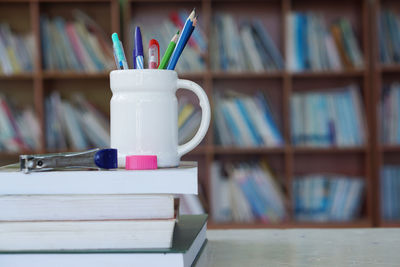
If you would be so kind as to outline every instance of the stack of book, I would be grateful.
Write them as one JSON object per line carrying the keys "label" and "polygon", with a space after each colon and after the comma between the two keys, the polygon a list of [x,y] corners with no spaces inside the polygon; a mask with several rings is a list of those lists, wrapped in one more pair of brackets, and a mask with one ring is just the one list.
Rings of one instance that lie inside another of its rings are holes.
{"label": "stack of book", "polygon": [[399,107],[400,103],[400,84],[397,82],[384,87],[382,99],[380,105],[381,129],[382,129],[381,136],[383,143],[388,144],[400,144],[400,128],[399,130],[400,122],[400,111]]}
{"label": "stack of book", "polygon": [[293,12],[288,15],[287,24],[287,46],[286,48],[288,61],[287,66],[290,71],[296,72],[308,70],[315,71],[333,70],[354,69],[359,69],[363,67],[363,56],[357,39],[351,24],[349,20],[344,18],[338,19],[339,20],[331,25],[329,30],[327,27],[324,19],[323,14]]}
{"label": "stack of book", "polygon": [[33,33],[21,34],[17,34],[12,32],[8,24],[0,23],[0,74],[4,74],[8,75],[13,74],[24,72],[33,72],[34,42]]}
{"label": "stack of book", "polygon": [[381,210],[382,218],[385,220],[393,221],[394,220],[400,220],[400,200],[399,196],[400,190],[400,166],[390,165],[386,165],[381,172],[380,185]]}
{"label": "stack of book", "polygon": [[242,94],[228,91],[225,96],[218,94],[215,95],[214,106],[215,110],[214,114],[216,133],[216,139],[219,144],[225,146],[239,146],[243,147],[258,146],[263,146],[274,147],[283,145],[283,138],[281,132],[277,126],[276,119],[266,96],[260,91],[253,95]]}
{"label": "stack of book", "polygon": [[218,161],[213,163],[211,171],[211,197],[212,215],[215,222],[229,222],[229,221],[250,223],[257,221],[265,223],[276,223],[284,220],[287,215],[284,198],[281,187],[272,173],[266,161],[257,162],[245,162],[220,164]]}
{"label": "stack of book", "polygon": [[77,94],[72,96],[72,101],[62,100],[59,93],[55,91],[45,101],[46,123],[46,145],[48,150],[53,151],[70,149],[75,150],[82,150],[95,147],[109,147],[110,138],[109,133],[109,122],[105,115],[100,112],[96,107],[85,99],[83,95]]}
{"label": "stack of book", "polygon": [[301,221],[317,221],[321,222],[328,221],[351,221],[358,217],[362,202],[365,184],[363,178],[352,177],[337,175],[309,175],[296,178],[293,183],[293,204],[295,211],[295,219]]}
{"label": "stack of book", "polygon": [[267,31],[260,19],[246,20],[236,23],[232,15],[222,13],[215,15],[212,30],[212,37],[210,46],[212,55],[211,58],[211,66],[213,70],[228,71],[250,71],[259,72],[280,70],[284,68],[284,61],[281,53]]}
{"label": "stack of book", "polygon": [[178,141],[180,145],[190,140],[194,136],[198,129],[201,121],[201,110],[199,106],[194,104],[190,102],[188,98],[184,97],[180,97],[178,101],[179,106],[178,125],[179,129],[178,134]]}
{"label": "stack of book", "polygon": [[2,94],[0,94],[0,151],[16,152],[21,151],[32,151],[40,149],[40,141],[41,132],[38,120],[37,119],[32,108],[18,109],[9,98]]}
{"label": "stack of book", "polygon": [[181,167],[148,171],[65,171],[24,174],[20,172],[4,172],[0,173],[0,255],[0,266],[55,266],[61,264],[68,266],[190,266],[206,242],[206,215],[176,216],[174,205],[174,194],[197,194],[197,166],[193,163],[183,163]]}
{"label": "stack of book", "polygon": [[400,28],[399,21],[400,17],[391,10],[382,10],[378,21],[379,33],[379,45],[380,61],[384,64],[400,64],[400,42],[399,44],[400,36]]}
{"label": "stack of book", "polygon": [[362,107],[362,103],[358,88],[354,84],[343,88],[337,88],[333,91],[297,93],[293,94],[291,100],[291,110],[292,140],[295,145],[312,146],[359,146],[363,144],[365,140],[365,134],[364,113]]}
{"label": "stack of book", "polygon": [[[168,46],[172,38],[180,28],[181,30],[189,14],[185,11],[182,10],[178,12],[171,12],[168,19],[164,19],[161,23],[157,23],[153,25],[147,21],[142,21],[139,19],[132,20],[130,29],[135,29],[135,26],[140,26],[141,30],[143,43],[147,45],[152,38],[158,40],[160,49],[160,54],[163,55]],[[180,73],[191,72],[200,72],[205,70],[205,55],[208,47],[207,44],[207,40],[202,30],[200,25],[196,25],[196,29],[192,34],[191,38],[189,39],[188,44],[183,51],[175,70]],[[128,38],[131,38],[131,42],[133,45],[133,31]],[[148,62],[147,53],[144,54],[145,62]]]}
{"label": "stack of book", "polygon": [[74,71],[97,72],[109,70],[114,68],[113,50],[109,39],[98,24],[91,19],[91,18],[81,11],[75,10],[73,14],[75,19],[72,21],[67,21],[61,17],[56,17],[51,19],[44,15],[41,17],[40,22],[42,50],[44,69],[52,71]]}

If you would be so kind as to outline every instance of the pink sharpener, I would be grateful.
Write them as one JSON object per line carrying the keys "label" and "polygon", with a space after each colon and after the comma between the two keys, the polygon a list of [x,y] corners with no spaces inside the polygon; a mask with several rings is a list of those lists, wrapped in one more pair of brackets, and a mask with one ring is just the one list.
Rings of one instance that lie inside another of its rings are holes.
{"label": "pink sharpener", "polygon": [[129,155],[131,156],[126,156],[126,160],[125,169],[128,170],[152,170],[157,169],[157,156],[155,155]]}

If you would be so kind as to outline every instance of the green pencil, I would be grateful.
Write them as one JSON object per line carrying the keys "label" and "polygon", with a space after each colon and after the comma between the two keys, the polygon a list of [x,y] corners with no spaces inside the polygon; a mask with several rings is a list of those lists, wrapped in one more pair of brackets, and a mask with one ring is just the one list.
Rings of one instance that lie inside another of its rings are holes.
{"label": "green pencil", "polygon": [[159,65],[158,69],[166,69],[167,66],[171,56],[174,50],[178,39],[179,31],[178,29],[178,31],[173,37],[170,42],[162,59],[160,64]]}

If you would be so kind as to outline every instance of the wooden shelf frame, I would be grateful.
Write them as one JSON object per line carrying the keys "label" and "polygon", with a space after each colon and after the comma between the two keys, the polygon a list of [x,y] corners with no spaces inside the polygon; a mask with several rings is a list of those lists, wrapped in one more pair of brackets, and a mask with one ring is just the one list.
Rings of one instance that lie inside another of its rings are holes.
{"label": "wooden shelf frame", "polygon": [[[227,224],[214,224],[210,217],[210,228],[236,228],[240,227],[253,228],[272,228],[315,227],[352,227],[383,226],[388,225],[381,221],[379,214],[379,171],[383,163],[383,153],[400,153],[400,148],[395,146],[382,146],[378,141],[376,108],[378,103],[383,74],[400,73],[400,66],[381,66],[377,59],[377,33],[376,24],[381,0],[325,1],[279,0],[263,1],[251,0],[250,4],[265,10],[271,5],[279,7],[279,40],[283,57],[287,58],[284,47],[286,43],[286,16],[300,4],[309,7],[311,11],[315,5],[325,7],[326,12],[329,12],[329,5],[333,4],[338,6],[359,3],[357,14],[351,14],[357,17],[361,29],[358,33],[363,50],[365,66],[362,70],[291,73],[285,70],[259,73],[246,72],[236,73],[212,71],[210,67],[211,52],[206,54],[206,68],[204,72],[179,74],[181,78],[193,80],[201,83],[209,97],[211,106],[213,102],[213,96],[217,84],[238,80],[255,82],[266,86],[272,82],[278,83],[282,97],[278,110],[282,114],[281,127],[285,142],[284,147],[274,148],[226,148],[214,144],[214,130],[211,126],[203,145],[187,155],[192,159],[199,159],[202,163],[204,177],[199,178],[204,184],[206,196],[210,196],[210,167],[213,161],[223,158],[238,157],[245,159],[267,157],[277,159],[283,167],[284,188],[288,198],[288,203],[292,203],[292,181],[296,173],[296,161],[298,157],[318,156],[325,157],[345,155],[362,159],[363,169],[360,174],[364,175],[366,180],[366,190],[364,215],[359,221],[340,224],[335,223],[307,224],[294,222],[292,206],[289,206],[289,218],[287,222],[274,226],[256,223],[249,225],[231,223]],[[368,143],[361,147],[341,148],[319,148],[297,147],[292,145],[290,135],[290,98],[298,83],[312,83],[317,80],[335,81],[340,80],[356,80],[361,87],[368,129]],[[33,103],[44,134],[44,101],[46,89],[46,83],[54,81],[61,83],[73,80],[79,82],[83,80],[100,81],[109,87],[108,73],[49,72],[42,69],[39,20],[43,5],[57,5],[61,3],[84,3],[88,5],[96,5],[99,1],[89,0],[0,0],[0,5],[11,3],[19,3],[28,5],[31,29],[35,37],[36,49],[33,72],[8,76],[0,74],[0,84],[21,81],[32,82]],[[200,7],[204,33],[210,38],[212,18],[216,6],[226,6],[228,11],[231,4],[243,5],[244,9],[248,8],[249,2],[242,2],[234,0],[126,0],[121,12],[118,0],[100,0],[101,5],[107,4],[110,16],[110,30],[122,34],[127,55],[130,59],[128,38],[132,9],[137,5],[165,5],[188,6],[195,5]],[[0,153],[0,158],[16,159],[18,154],[8,153]],[[46,153],[43,135],[41,149],[33,153]],[[124,28],[119,27],[122,20]]]}
{"label": "wooden shelf frame", "polygon": [[[372,153],[373,157],[372,161],[373,171],[373,185],[374,189],[373,202],[375,203],[373,212],[374,224],[375,226],[384,227],[400,227],[400,221],[394,222],[386,221],[382,218],[381,213],[380,174],[382,169],[386,163],[392,164],[393,159],[400,158],[400,145],[398,144],[390,145],[382,143],[379,131],[380,125],[380,118],[378,113],[378,109],[381,99],[383,86],[395,80],[400,81],[400,78],[393,79],[393,76],[400,76],[400,64],[385,65],[380,62],[379,53],[379,38],[378,21],[382,8],[389,8],[393,10],[398,14],[400,10],[400,2],[393,0],[372,0],[370,13],[372,25],[371,26],[371,44],[373,48],[371,52],[371,83],[372,87],[371,107],[374,108],[371,112],[370,117],[372,141]],[[400,161],[395,160],[396,164],[400,165]]]}
{"label": "wooden shelf frame", "polygon": [[[365,215],[360,222],[341,224],[318,224],[318,226],[328,225],[328,227],[356,226],[372,226],[372,206],[371,171],[370,167],[371,157],[371,149],[367,142],[363,147],[335,148],[320,148],[296,147],[291,144],[290,135],[290,98],[297,82],[304,81],[312,83],[315,79],[330,80],[346,79],[357,80],[361,89],[366,110],[370,108],[370,83],[369,78],[370,74],[369,15],[369,8],[368,1],[358,0],[361,4],[358,10],[359,14],[352,14],[358,17],[361,30],[362,42],[365,66],[362,70],[331,71],[290,73],[286,70],[271,72],[224,72],[211,70],[210,63],[211,52],[207,50],[206,59],[206,69],[204,73],[190,74],[184,74],[184,76],[200,81],[208,95],[212,106],[213,95],[217,89],[217,84],[229,83],[239,81],[250,81],[262,85],[274,81],[279,83],[282,97],[278,112],[282,114],[281,128],[285,141],[285,146],[276,148],[262,147],[251,148],[229,147],[223,147],[214,144],[214,129],[211,127],[205,141],[205,145],[201,153],[196,152],[188,157],[199,157],[205,162],[206,176],[201,179],[205,184],[208,196],[210,196],[210,167],[214,160],[226,159],[239,157],[246,159],[260,158],[265,156],[270,157],[278,157],[284,167],[283,173],[285,192],[287,192],[288,203],[292,203],[292,194],[291,190],[292,180],[296,173],[294,161],[296,157],[311,155],[338,155],[353,155],[358,158],[362,158],[364,168],[359,175],[365,176],[367,187]],[[181,2],[183,7],[187,7],[191,4],[201,7],[201,19],[204,23],[204,31],[210,40],[211,32],[210,27],[215,10],[226,8],[229,13],[230,4],[241,5],[237,0],[206,0],[184,1],[171,1],[178,6]],[[280,21],[278,26],[280,34],[278,38],[283,46],[279,48],[286,59],[285,50],[286,22],[285,18],[292,10],[292,5],[301,0],[276,0],[274,1],[251,1],[251,5],[254,5],[266,11],[273,4],[274,11],[278,5]],[[144,2],[140,0],[127,0],[124,10],[124,23],[125,43],[129,42],[128,34],[133,31],[129,28],[136,9],[154,3],[161,5],[167,5],[164,1],[152,0]],[[272,226],[262,224],[253,224],[247,225],[231,223],[225,224],[214,224],[211,217],[211,227],[233,228],[231,227],[267,228]],[[287,223],[282,223],[283,227],[300,227],[301,224],[293,222],[293,210],[289,204],[289,218]],[[347,1],[340,2],[328,1],[339,5],[348,5]],[[309,1],[311,7],[314,1]]]}

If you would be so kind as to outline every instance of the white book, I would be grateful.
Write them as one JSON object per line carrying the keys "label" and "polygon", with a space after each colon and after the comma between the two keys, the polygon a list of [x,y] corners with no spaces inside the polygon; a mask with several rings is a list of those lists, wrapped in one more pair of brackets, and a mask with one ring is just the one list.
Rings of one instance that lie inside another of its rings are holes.
{"label": "white book", "polygon": [[200,200],[198,196],[196,195],[190,194],[180,195],[179,215],[180,214],[204,214],[205,212]]}
{"label": "white book", "polygon": [[197,180],[198,170],[196,162],[187,162],[183,161],[178,168],[162,168],[155,170],[140,170],[130,171],[122,169],[106,171],[62,171],[40,172],[25,174],[21,172],[11,171],[0,172],[0,195],[25,194],[43,194],[47,195],[62,194],[159,194],[198,194],[198,185]]}
{"label": "white book", "polygon": [[298,67],[298,63],[297,65],[295,57],[297,56],[295,52],[295,46],[294,42],[295,38],[295,31],[293,27],[294,26],[295,14],[291,13],[286,15],[286,27],[287,25],[286,34],[286,45],[285,49],[286,49],[287,70],[295,72],[295,71],[299,71]]}
{"label": "white book", "polygon": [[339,53],[336,46],[333,38],[332,35],[328,34],[325,34],[325,43],[327,54],[331,68],[334,70],[338,71],[342,69],[343,68],[340,59]]}
{"label": "white book", "polygon": [[335,144],[334,145],[342,144],[344,141],[343,133],[339,128],[339,121],[340,115],[339,117],[338,111],[335,106],[335,96],[332,94],[327,94],[326,97],[327,99],[328,117],[332,122],[334,125]]}
{"label": "white book", "polygon": [[87,148],[88,144],[85,136],[83,131],[80,129],[81,127],[79,124],[79,120],[80,114],[78,114],[75,108],[70,103],[66,101],[62,101],[62,104],[64,112],[63,114],[66,128],[67,131],[66,131],[69,143],[72,149],[77,150],[82,150]]}
{"label": "white book", "polygon": [[353,85],[352,84],[349,88],[352,100],[353,108],[355,112],[354,116],[355,115],[357,131],[358,135],[357,136],[358,139],[356,144],[363,145],[366,139],[366,135],[365,134],[367,131],[365,127],[366,124],[364,115],[362,102],[357,86]]}
{"label": "white book", "polygon": [[313,106],[312,104],[315,93],[306,93],[304,96],[304,105],[305,103],[304,112],[305,116],[304,125],[304,133],[306,137],[305,142],[304,144],[309,145],[315,145],[315,141],[311,138],[310,138],[314,133],[313,126],[314,122],[313,121],[315,117],[313,116],[317,115],[314,113]]}
{"label": "white book", "polygon": [[204,215],[201,219],[188,219],[181,216],[175,227],[173,240],[171,248],[163,249],[140,249],[106,250],[82,251],[75,251],[50,251],[40,251],[33,253],[10,252],[6,253],[0,253],[0,266],[5,267],[55,267],[111,267],[109,266],[122,267],[142,266],[151,267],[182,267],[197,266],[206,266],[206,263],[208,255],[206,243],[206,235],[207,223]]}
{"label": "white book", "polygon": [[278,184],[269,169],[262,169],[261,166],[257,166],[252,172],[252,176],[253,176],[256,182],[259,187],[260,191],[269,204],[271,208],[273,208],[276,214],[282,219],[285,217],[286,211],[285,212],[284,197]]}
{"label": "white book", "polygon": [[244,53],[246,54],[246,58],[250,60],[248,60],[249,65],[249,69],[253,71],[260,72],[264,70],[260,55],[259,54],[252,35],[250,27],[248,25],[244,25],[240,31],[241,40],[244,47]]}
{"label": "white book", "polygon": [[170,219],[174,217],[174,199],[173,195],[168,195],[163,195],[0,195],[0,221],[34,221],[91,220],[154,219]]}
{"label": "white book", "polygon": [[131,220],[109,221],[86,221],[28,222],[0,222],[0,251],[29,251],[52,250],[79,250],[118,249],[149,248],[168,248],[171,246],[172,236],[175,223],[175,218],[171,219],[159,220]]}
{"label": "white book", "polygon": [[95,114],[86,111],[77,111],[80,112],[81,116],[77,116],[78,122],[79,120],[79,125],[86,136],[90,141],[90,143],[95,145],[97,147],[109,147],[110,145],[110,131],[107,129],[103,128],[101,124],[96,118]]}
{"label": "white book", "polygon": [[243,142],[245,146],[254,146],[256,145],[252,139],[251,133],[250,130],[243,119],[239,113],[238,109],[233,102],[233,100],[231,100],[225,99],[220,102],[226,107],[238,129],[242,138],[242,142]]}
{"label": "white book", "polygon": [[218,139],[221,145],[229,146],[234,144],[234,139],[226,121],[224,118],[222,111],[221,97],[219,93],[215,94],[214,102],[214,106],[215,112],[213,113],[215,122],[215,126],[217,131]]}
{"label": "white book", "polygon": [[229,179],[228,184],[230,188],[230,200],[232,208],[232,219],[236,222],[244,222],[249,223],[254,222],[255,219],[249,202],[243,193],[238,184],[234,179]]}
{"label": "white book", "polygon": [[260,135],[267,146],[275,146],[278,144],[278,140],[276,140],[270,125],[266,122],[265,118],[263,118],[264,115],[261,110],[257,105],[254,100],[248,97],[244,97],[246,98],[243,98],[243,102],[246,107],[247,111],[248,110],[253,112],[249,112],[249,116],[250,116],[255,126],[257,131]]}
{"label": "white book", "polygon": [[215,222],[226,222],[231,220],[231,215],[230,193],[228,185],[228,180],[223,178],[221,174],[222,168],[221,164],[218,162],[213,162],[211,168],[211,211],[212,216]]}

